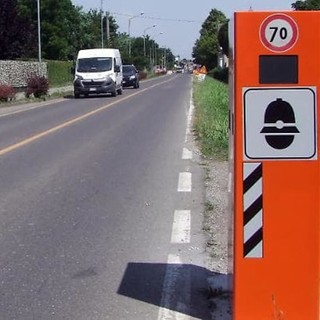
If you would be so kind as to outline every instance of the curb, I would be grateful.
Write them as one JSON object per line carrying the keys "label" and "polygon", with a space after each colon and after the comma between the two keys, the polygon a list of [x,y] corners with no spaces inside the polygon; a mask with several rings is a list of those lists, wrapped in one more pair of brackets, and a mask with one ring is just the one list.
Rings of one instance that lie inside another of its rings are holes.
{"label": "curb", "polygon": [[[72,91],[73,93],[73,86],[69,85],[71,86],[60,87],[49,88],[48,93],[49,96],[57,93],[59,94]],[[17,92],[15,97],[14,101],[19,101],[25,99],[26,99],[25,94],[25,92]]]}

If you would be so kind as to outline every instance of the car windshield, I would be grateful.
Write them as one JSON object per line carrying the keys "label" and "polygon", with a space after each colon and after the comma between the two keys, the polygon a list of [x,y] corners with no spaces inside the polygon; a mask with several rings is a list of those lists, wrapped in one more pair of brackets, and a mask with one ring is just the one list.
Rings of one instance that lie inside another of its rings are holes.
{"label": "car windshield", "polygon": [[97,57],[93,58],[87,58],[79,59],[78,62],[78,66],[77,71],[80,72],[97,72],[110,71],[112,68],[112,58],[100,57]]}
{"label": "car windshield", "polygon": [[124,64],[123,69],[123,73],[131,74],[135,73],[135,68],[132,66],[125,66]]}

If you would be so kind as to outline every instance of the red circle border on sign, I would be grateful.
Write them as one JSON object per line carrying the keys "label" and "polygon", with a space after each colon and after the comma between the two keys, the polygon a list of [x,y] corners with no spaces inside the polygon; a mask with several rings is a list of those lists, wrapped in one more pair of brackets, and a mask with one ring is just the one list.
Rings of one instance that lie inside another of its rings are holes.
{"label": "red circle border on sign", "polygon": [[[274,14],[270,16],[269,16],[265,19],[261,25],[259,33],[262,44],[268,49],[275,52],[283,52],[287,51],[293,47],[297,41],[298,39],[298,27],[296,23],[290,16],[283,14]],[[266,25],[271,21],[276,19],[280,19],[284,20],[289,23],[292,28],[293,34],[292,38],[289,43],[284,46],[280,47],[272,46],[266,38],[265,33]]]}

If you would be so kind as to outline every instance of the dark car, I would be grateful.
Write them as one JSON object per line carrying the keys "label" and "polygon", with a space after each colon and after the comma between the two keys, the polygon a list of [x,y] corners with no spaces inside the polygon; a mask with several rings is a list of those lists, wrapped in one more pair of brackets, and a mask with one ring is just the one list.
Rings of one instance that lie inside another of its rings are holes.
{"label": "dark car", "polygon": [[128,87],[132,86],[135,88],[139,88],[139,72],[135,67],[134,65],[123,65],[123,87]]}

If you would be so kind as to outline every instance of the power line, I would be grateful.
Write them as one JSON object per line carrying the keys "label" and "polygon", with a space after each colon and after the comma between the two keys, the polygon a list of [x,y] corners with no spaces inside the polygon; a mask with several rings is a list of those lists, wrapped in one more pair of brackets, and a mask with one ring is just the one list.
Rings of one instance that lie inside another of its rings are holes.
{"label": "power line", "polygon": [[[157,17],[147,16],[144,15],[144,16],[139,17],[142,19],[148,19],[152,20],[169,21],[178,22],[189,23],[203,23],[203,22],[195,20],[178,19],[166,18]],[[111,12],[110,14],[112,15],[125,16],[129,17],[133,15],[123,13]]]}

